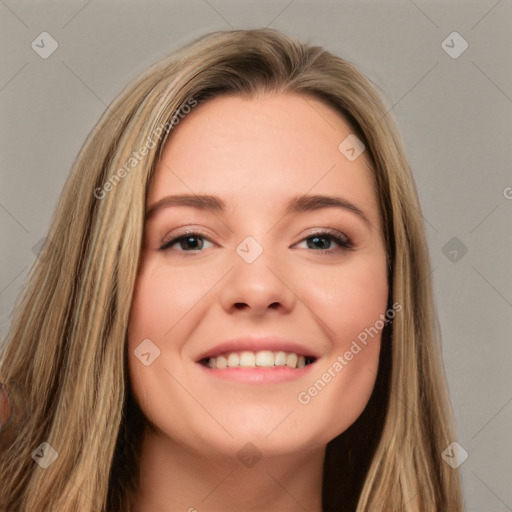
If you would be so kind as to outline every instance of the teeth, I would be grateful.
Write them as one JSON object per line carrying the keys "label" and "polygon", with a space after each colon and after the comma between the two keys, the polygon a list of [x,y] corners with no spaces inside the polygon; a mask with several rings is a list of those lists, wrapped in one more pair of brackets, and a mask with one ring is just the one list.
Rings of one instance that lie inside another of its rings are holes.
{"label": "teeth", "polygon": [[286,366],[290,367],[291,368],[296,368],[297,364],[298,358],[297,354],[293,353],[291,353],[287,355],[286,360]]}
{"label": "teeth", "polygon": [[274,366],[274,353],[270,351],[261,351],[257,353],[256,354],[255,361],[255,365],[258,366],[265,367],[269,367]]}
{"label": "teeth", "polygon": [[[227,359],[227,366],[230,367],[238,367],[239,365],[239,357],[238,353],[230,353]],[[209,363],[213,362],[213,367],[215,368],[217,367],[216,362],[216,358],[211,358]]]}
{"label": "teeth", "polygon": [[282,366],[286,365],[286,353],[281,351],[280,351],[275,354],[275,363],[273,363],[277,366]]}
{"label": "teeth", "polygon": [[245,351],[241,353],[240,358],[240,367],[255,367],[255,354],[252,352]]}
{"label": "teeth", "polygon": [[312,363],[313,359],[294,353],[288,353],[281,351],[274,352],[265,349],[264,351],[254,352],[249,351],[233,352],[206,359],[206,364],[211,368],[216,368],[220,369],[241,367],[246,368],[284,366],[291,368],[303,368],[308,364]]}

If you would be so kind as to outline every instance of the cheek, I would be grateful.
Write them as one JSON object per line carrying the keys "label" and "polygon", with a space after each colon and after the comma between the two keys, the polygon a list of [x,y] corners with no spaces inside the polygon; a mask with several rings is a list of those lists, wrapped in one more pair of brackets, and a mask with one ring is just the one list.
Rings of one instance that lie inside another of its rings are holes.
{"label": "cheek", "polygon": [[[140,271],[135,286],[131,307],[127,341],[128,347],[128,360],[130,379],[133,392],[139,405],[149,418],[163,405],[169,403],[170,385],[172,380],[164,369],[172,369],[172,374],[181,378],[182,366],[182,350],[186,341],[193,308],[213,285],[208,283],[212,276],[207,276],[202,272],[187,272],[151,261],[147,261]],[[143,363],[146,353],[150,353],[146,358],[147,366]]]}
{"label": "cheek", "polygon": [[[308,297],[308,305],[323,321],[327,334],[333,342],[333,347],[338,350],[343,349],[344,345],[366,328],[372,327],[385,311],[387,306],[389,288],[388,288],[385,256],[380,257],[380,252],[378,257],[372,255],[365,258],[355,257],[345,265],[341,265],[335,269],[327,267],[321,272],[316,271],[309,276],[304,276],[301,280],[302,291],[300,296]],[[305,288],[303,283],[314,283],[314,286],[309,285]]]}
{"label": "cheek", "polygon": [[147,267],[143,267],[137,278],[131,307],[128,331],[128,357],[129,371],[132,389],[139,405],[146,414],[151,410],[151,404],[154,400],[158,400],[158,393],[163,387],[155,382],[162,361],[166,356],[163,341],[165,332],[169,330],[175,322],[171,313],[174,309],[165,306],[170,303],[174,304],[174,298],[170,297],[172,289],[176,288],[176,282],[171,289],[170,283],[157,279],[162,277]]}
{"label": "cheek", "polygon": [[139,274],[136,285],[130,315],[130,338],[134,342],[138,339],[152,338],[163,341],[176,324],[182,320],[198,301],[212,287],[208,283],[208,277],[202,272],[189,272],[176,268],[172,269],[165,266],[149,263]]}
{"label": "cheek", "polygon": [[301,297],[309,297],[308,307],[323,321],[324,331],[331,341],[331,350],[310,380],[309,387],[303,389],[297,398],[305,415],[312,418],[322,418],[329,425],[327,435],[330,440],[344,431],[354,423],[366,406],[374,388],[378,367],[383,325],[381,318],[386,312],[389,289],[384,255],[378,257],[356,258],[349,264],[340,267],[335,271],[331,268],[322,273],[311,274],[311,282],[315,282],[315,287],[303,288]]}

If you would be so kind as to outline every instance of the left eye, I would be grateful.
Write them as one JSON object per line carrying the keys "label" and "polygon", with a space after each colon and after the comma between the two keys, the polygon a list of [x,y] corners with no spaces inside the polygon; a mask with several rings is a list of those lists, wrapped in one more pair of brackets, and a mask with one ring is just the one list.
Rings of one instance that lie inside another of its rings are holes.
{"label": "left eye", "polygon": [[[346,235],[339,236],[327,231],[314,233],[303,239],[300,243],[306,241],[308,248],[316,249],[323,253],[336,252],[340,250],[347,250],[352,248],[352,244]],[[166,241],[165,240],[159,250],[165,250],[170,249],[175,245],[179,243],[182,252],[197,252],[204,248],[204,240],[209,241],[207,237],[197,232],[189,232],[184,235],[172,238]],[[336,243],[339,247],[336,251],[330,250],[330,242]],[[313,247],[316,245],[321,245],[321,247]]]}
{"label": "left eye", "polygon": [[[335,252],[337,251],[326,250],[329,249],[326,245],[333,241],[340,247],[338,250],[352,249],[352,245],[348,237],[344,236],[340,237],[330,232],[325,231],[312,234],[304,239],[307,243],[308,248],[313,248],[314,245],[319,244],[322,246],[319,249],[323,252]],[[310,243],[306,241],[312,241]]]}

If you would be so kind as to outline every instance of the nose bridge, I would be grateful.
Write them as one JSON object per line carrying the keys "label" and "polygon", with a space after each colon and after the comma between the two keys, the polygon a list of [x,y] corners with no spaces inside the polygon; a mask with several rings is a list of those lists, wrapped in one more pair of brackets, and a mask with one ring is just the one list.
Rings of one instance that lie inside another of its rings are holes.
{"label": "nose bridge", "polygon": [[[251,235],[246,236],[235,248],[234,267],[230,273],[230,277],[222,289],[222,302],[224,307],[229,310],[236,305],[244,304],[252,310],[261,312],[276,304],[286,309],[293,307],[294,295],[286,284],[286,263],[279,260],[279,251],[274,251],[271,247],[267,247],[269,238],[260,234],[255,236]],[[262,241],[257,240],[256,236]]]}

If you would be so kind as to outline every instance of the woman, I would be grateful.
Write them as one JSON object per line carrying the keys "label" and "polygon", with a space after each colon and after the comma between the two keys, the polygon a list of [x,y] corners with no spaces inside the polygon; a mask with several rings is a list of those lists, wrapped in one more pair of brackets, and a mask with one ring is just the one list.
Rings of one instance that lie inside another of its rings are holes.
{"label": "woman", "polygon": [[353,65],[318,47],[307,46],[272,29],[218,32],[205,36],[151,67],[120,94],[93,130],[80,153],[60,199],[42,254],[34,267],[3,349],[1,364],[5,427],[2,437],[1,510],[18,511],[277,510],[344,511],[461,511],[460,475],[442,460],[441,454],[455,437],[441,358],[424,227],[415,186],[396,127],[372,85]]}

